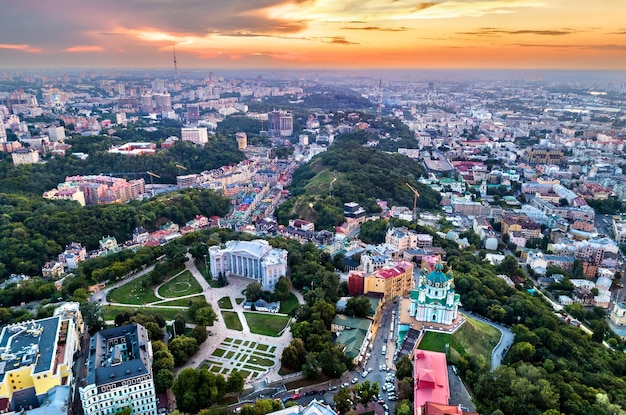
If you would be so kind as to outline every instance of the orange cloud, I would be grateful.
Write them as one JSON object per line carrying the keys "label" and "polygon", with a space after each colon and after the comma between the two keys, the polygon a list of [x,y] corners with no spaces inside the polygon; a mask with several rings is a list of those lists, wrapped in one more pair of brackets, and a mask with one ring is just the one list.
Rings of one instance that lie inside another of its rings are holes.
{"label": "orange cloud", "polygon": [[33,47],[31,45],[25,44],[0,44],[0,49],[18,50],[23,52],[32,53],[39,53],[43,51],[42,49]]}
{"label": "orange cloud", "polygon": [[102,47],[98,46],[90,46],[78,45],[76,46],[64,49],[65,52],[76,53],[102,52],[104,50]]}

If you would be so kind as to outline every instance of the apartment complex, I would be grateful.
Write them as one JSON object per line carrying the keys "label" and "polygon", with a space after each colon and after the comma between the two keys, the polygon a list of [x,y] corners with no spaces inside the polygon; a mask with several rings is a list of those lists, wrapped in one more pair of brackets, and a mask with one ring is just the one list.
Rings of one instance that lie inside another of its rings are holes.
{"label": "apartment complex", "polygon": [[402,296],[409,294],[413,286],[413,264],[407,261],[402,261],[390,268],[379,269],[372,274],[364,278],[364,293],[382,293],[385,301],[389,301]]}
{"label": "apartment complex", "polygon": [[141,324],[134,324],[103,330],[91,338],[87,366],[87,374],[79,387],[80,398],[85,415],[104,415],[113,414],[125,408],[130,408],[132,414],[147,415],[153,415],[157,413],[157,405],[152,372],[152,349],[147,330]]}
{"label": "apartment complex", "polygon": [[186,128],[181,128],[181,137],[182,141],[188,141],[193,143],[197,145],[203,145],[208,143],[208,131],[206,127],[201,127],[193,128],[190,127]]}
{"label": "apartment complex", "polygon": [[124,179],[102,175],[90,175],[88,176],[72,176],[66,177],[65,182],[58,185],[56,189],[44,193],[42,197],[50,199],[65,199],[76,200],[82,205],[91,205],[115,203],[124,203],[136,198],[138,198],[145,194],[145,182],[144,178],[128,181]]}
{"label": "apartment complex", "polygon": [[15,411],[38,407],[44,404],[47,392],[56,386],[71,384],[73,379],[72,369],[74,353],[79,349],[79,338],[82,327],[82,320],[77,303],[67,303],[57,309],[52,317],[7,325],[0,334],[0,412]]}

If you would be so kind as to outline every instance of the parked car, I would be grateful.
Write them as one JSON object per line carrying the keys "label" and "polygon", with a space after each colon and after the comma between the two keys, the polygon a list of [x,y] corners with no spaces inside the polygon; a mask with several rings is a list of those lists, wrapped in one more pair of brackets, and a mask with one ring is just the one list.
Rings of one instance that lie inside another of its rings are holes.
{"label": "parked car", "polygon": [[341,388],[344,388],[349,387],[349,384],[347,383],[343,383],[341,386]]}
{"label": "parked car", "polygon": [[328,391],[330,391],[337,390],[337,386],[331,385],[333,386],[329,386]]}
{"label": "parked car", "polygon": [[356,384],[358,382],[358,378],[354,377],[356,378],[353,378],[351,382],[352,384]]}
{"label": "parked car", "polygon": [[292,395],[291,398],[293,400],[295,400],[301,398],[301,394],[300,393],[296,393]]}

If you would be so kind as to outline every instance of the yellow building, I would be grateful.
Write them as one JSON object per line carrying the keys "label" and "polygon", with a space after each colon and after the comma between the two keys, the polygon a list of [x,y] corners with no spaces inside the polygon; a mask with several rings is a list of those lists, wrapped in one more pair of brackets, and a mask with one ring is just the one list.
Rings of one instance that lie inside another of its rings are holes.
{"label": "yellow building", "polygon": [[364,285],[364,293],[382,293],[385,302],[390,301],[397,297],[408,295],[413,287],[413,271],[414,267],[412,263],[407,261],[402,261],[390,268],[380,269],[365,278]]}
{"label": "yellow building", "polygon": [[71,385],[73,357],[79,346],[79,333],[77,329],[82,323],[77,303],[68,303],[56,311],[54,316],[49,318],[13,324],[5,326],[0,334],[0,411],[4,412],[38,407],[43,404],[48,390],[59,385]]}

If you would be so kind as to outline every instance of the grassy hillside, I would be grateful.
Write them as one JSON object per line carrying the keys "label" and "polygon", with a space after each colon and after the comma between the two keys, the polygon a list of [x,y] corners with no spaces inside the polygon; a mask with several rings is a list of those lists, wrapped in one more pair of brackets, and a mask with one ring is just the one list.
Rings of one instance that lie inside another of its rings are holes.
{"label": "grassy hillside", "polygon": [[500,339],[500,333],[497,329],[479,321],[466,317],[467,321],[458,331],[451,335],[442,333],[427,332],[418,347],[420,349],[441,352],[446,352],[445,344],[449,344],[449,352],[448,359],[451,363],[458,364],[463,357],[468,355],[473,356],[480,356],[480,362],[485,364],[489,367],[491,359],[491,352]]}
{"label": "grassy hillside", "polygon": [[290,190],[294,196],[292,200],[282,205],[277,214],[280,222],[285,223],[289,218],[298,217],[315,222],[318,228],[329,228],[342,222],[343,202],[358,202],[370,213],[380,211],[375,199],[386,200],[390,205],[413,206],[413,194],[406,184],[407,183],[419,190],[418,207],[429,209],[437,208],[441,196],[429,188],[416,182],[418,178],[426,175],[423,165],[407,157],[393,153],[388,153],[372,148],[363,147],[363,143],[373,135],[365,133],[355,133],[343,136],[324,153],[317,156],[307,164],[301,167],[295,172]]}

